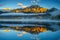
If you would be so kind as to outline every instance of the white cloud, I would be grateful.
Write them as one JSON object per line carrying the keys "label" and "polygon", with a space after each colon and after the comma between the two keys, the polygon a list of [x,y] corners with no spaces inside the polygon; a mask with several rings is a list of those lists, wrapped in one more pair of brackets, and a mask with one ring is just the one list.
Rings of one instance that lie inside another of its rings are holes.
{"label": "white cloud", "polygon": [[28,7],[19,2],[17,5],[23,7],[21,8],[25,8]]}
{"label": "white cloud", "polygon": [[38,2],[40,0],[32,0],[32,2]]}
{"label": "white cloud", "polygon": [[20,6],[24,5],[21,3],[16,4],[19,6]]}

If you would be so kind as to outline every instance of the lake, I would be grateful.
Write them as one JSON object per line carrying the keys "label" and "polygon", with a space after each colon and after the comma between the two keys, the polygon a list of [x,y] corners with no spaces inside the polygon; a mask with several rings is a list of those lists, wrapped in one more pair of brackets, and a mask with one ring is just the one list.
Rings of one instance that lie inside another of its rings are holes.
{"label": "lake", "polygon": [[[36,16],[45,15],[45,14],[39,14],[37,15],[37,14],[11,13],[11,14],[9,13],[0,14],[0,40],[60,40],[60,20],[51,20],[50,17],[45,19],[44,18],[39,18]],[[32,26],[34,27],[34,26],[39,26],[39,27],[42,27],[44,26],[49,29],[46,32],[40,32],[36,34],[35,33],[27,32],[23,30],[20,30],[18,31],[9,27],[16,27],[16,26],[19,26],[19,27],[26,27],[26,26],[31,26],[32,29]],[[17,18],[17,17],[23,17],[20,19],[20,18]],[[57,31],[52,31],[53,29]],[[15,18],[12,18],[14,16]],[[25,18],[27,16],[28,18]],[[8,26],[9,28],[7,29]],[[20,15],[23,15],[23,16]],[[43,25],[43,26],[40,25]],[[29,16],[30,15],[30,17]],[[8,17],[8,16],[10,16]],[[18,16],[16,17],[16,16]],[[32,18],[32,17],[34,17]],[[28,16],[27,15],[28,15]],[[32,16],[32,17],[31,16]],[[31,17],[31,18],[30,17]],[[37,17],[37,18],[36,18]],[[5,27],[6,27],[6,28]],[[7,30],[6,29],[7,29]]]}

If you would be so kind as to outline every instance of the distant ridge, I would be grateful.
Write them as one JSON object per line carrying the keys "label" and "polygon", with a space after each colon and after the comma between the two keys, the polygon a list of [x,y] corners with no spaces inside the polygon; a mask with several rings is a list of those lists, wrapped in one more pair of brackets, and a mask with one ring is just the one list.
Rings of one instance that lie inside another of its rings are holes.
{"label": "distant ridge", "polygon": [[[0,14],[3,13],[10,13],[11,12],[12,14],[12,10],[14,12],[20,12],[18,13],[22,12],[27,13],[32,13],[32,11],[36,13],[40,13],[41,11],[42,10],[42,13],[46,13],[57,11],[58,9],[54,7],[50,9],[44,8],[45,7],[41,7],[38,5],[33,5],[29,6],[25,8],[18,8],[11,10],[6,10],[8,11],[2,10],[0,10]],[[42,8],[41,10],[37,8]],[[31,8],[35,8],[35,10],[33,9]],[[21,11],[24,10],[26,11]],[[30,10],[31,9],[33,10]],[[45,10],[46,10],[47,11],[45,11]],[[43,11],[44,11],[44,12],[43,12]]]}

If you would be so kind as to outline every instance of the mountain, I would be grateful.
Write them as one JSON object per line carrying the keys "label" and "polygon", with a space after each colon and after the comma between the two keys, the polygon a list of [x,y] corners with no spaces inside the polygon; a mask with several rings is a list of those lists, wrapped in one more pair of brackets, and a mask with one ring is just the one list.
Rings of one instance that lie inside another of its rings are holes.
{"label": "mountain", "polygon": [[60,10],[56,10],[52,12],[48,12],[53,16],[55,16],[60,14]]}
{"label": "mountain", "polygon": [[7,10],[7,11],[2,9],[1,11],[0,9],[0,14],[5,13],[10,13],[11,10]]}
{"label": "mountain", "polygon": [[11,13],[9,12],[13,13],[11,12],[18,13],[22,12],[25,13],[48,13],[56,11],[58,11],[58,9],[54,7],[50,9],[44,8],[45,7],[41,7],[38,5],[33,5],[29,6],[25,8],[17,8],[9,11],[5,11],[5,10],[0,11],[0,13]]}
{"label": "mountain", "polygon": [[58,9],[54,7],[50,9],[46,12],[53,12],[58,10]]}
{"label": "mountain", "polygon": [[38,5],[33,5],[29,6],[29,8],[40,8],[40,6]]}
{"label": "mountain", "polygon": [[60,20],[60,10],[55,10],[57,11],[49,12],[49,14],[51,14],[52,19],[59,20]]}

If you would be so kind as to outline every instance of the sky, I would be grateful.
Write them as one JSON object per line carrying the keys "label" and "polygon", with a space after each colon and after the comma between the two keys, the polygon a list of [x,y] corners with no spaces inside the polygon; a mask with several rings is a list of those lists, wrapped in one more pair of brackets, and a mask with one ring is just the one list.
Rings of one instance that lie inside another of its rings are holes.
{"label": "sky", "polygon": [[[7,8],[11,8],[12,9],[17,8],[21,8],[21,6],[18,6],[18,3],[22,4],[24,6],[30,6],[34,3],[30,2],[34,0],[0,0],[0,9]],[[60,9],[60,0],[39,0],[38,5],[42,7],[49,8],[55,7],[59,9]]]}

